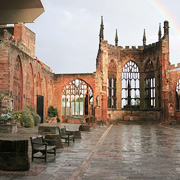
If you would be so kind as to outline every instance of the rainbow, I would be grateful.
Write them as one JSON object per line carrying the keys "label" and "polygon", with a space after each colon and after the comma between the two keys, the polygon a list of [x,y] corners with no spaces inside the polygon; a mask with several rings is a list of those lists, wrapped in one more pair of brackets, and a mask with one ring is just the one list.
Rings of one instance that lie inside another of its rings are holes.
{"label": "rainbow", "polygon": [[148,4],[150,4],[153,9],[165,20],[169,21],[170,25],[170,26],[175,34],[179,36],[180,36],[180,25],[176,20],[167,9],[164,5],[157,0],[146,0]]}

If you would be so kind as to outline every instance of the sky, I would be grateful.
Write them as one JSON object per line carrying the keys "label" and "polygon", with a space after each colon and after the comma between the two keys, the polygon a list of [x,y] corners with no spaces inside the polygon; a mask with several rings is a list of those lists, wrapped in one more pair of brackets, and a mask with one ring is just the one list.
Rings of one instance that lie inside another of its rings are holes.
{"label": "sky", "polygon": [[128,46],[142,46],[143,42],[142,41],[144,28],[146,32],[146,43],[147,45],[158,41],[158,35],[159,23],[161,23],[162,31],[163,32],[164,21],[168,19],[170,28],[170,60],[171,64],[175,64],[180,63],[180,13],[179,9],[180,5],[180,0],[89,0],[41,0],[45,10],[46,11],[31,24],[26,24],[32,31],[36,33],[36,55],[40,61],[44,63],[52,69],[54,73],[60,74],[65,73],[91,73],[96,71],[96,60],[99,44],[99,35],[101,16],[103,16],[104,26],[104,39],[108,41],[108,43],[114,45],[115,33],[117,28],[119,41],[118,45],[123,47]]}

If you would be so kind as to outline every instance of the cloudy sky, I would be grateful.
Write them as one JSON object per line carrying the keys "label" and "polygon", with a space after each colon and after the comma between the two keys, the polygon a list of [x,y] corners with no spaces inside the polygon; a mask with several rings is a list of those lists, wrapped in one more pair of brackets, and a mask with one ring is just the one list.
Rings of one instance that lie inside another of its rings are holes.
{"label": "cloudy sky", "polygon": [[180,13],[179,9],[180,5],[180,0],[41,0],[46,11],[32,24],[26,24],[30,29],[36,33],[36,56],[56,73],[91,73],[95,71],[96,58],[98,49],[99,39],[100,20],[102,15],[104,20],[104,39],[108,41],[109,44],[114,44],[115,34],[116,29],[118,30],[119,44],[121,46],[142,46],[143,31],[146,29],[147,44],[155,43],[158,39],[158,33],[159,23],[163,24],[165,20],[168,20],[170,24],[170,61],[172,65],[180,62]]}

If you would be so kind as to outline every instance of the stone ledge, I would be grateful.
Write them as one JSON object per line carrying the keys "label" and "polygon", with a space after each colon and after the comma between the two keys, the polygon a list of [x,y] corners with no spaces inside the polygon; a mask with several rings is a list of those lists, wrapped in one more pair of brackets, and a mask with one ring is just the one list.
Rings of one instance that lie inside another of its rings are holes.
{"label": "stone ledge", "polygon": [[125,117],[124,115],[124,120],[128,120],[132,121],[130,120],[135,121],[139,121],[140,119],[140,117],[138,116],[133,116],[135,115],[129,116],[131,115],[126,115]]}

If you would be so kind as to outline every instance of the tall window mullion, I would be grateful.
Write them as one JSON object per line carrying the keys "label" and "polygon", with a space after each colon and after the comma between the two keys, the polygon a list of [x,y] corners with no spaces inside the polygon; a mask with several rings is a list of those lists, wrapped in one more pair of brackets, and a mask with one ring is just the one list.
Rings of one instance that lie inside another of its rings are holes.
{"label": "tall window mullion", "polygon": [[150,60],[146,63],[145,70],[146,74],[145,83],[145,96],[146,108],[154,108],[155,106],[155,84],[154,71],[153,73],[154,69],[153,64],[151,60]]}
{"label": "tall window mullion", "polygon": [[107,107],[110,108],[116,108],[116,83],[117,69],[116,64],[114,60],[111,60],[109,64],[108,72],[107,87]]}
{"label": "tall window mullion", "polygon": [[107,89],[108,93],[107,94],[108,98],[107,102],[108,100],[108,108],[116,108],[116,79],[114,78],[109,78],[108,81],[108,88]]}

